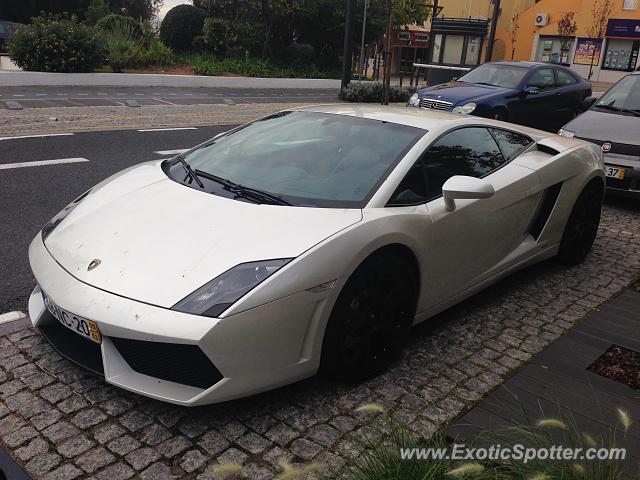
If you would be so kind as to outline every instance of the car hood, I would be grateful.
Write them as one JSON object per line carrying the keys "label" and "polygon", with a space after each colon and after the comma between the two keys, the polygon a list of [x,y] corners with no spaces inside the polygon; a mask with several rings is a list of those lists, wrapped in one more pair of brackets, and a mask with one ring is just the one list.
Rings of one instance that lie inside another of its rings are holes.
{"label": "car hood", "polygon": [[567,124],[562,128],[574,132],[576,137],[607,142],[619,143],[640,146],[640,117],[599,111],[590,109],[585,112]]}
{"label": "car hood", "polygon": [[[296,257],[322,240],[362,219],[361,210],[310,208],[252,204],[210,194],[184,186],[167,178],[158,162],[149,162],[126,170],[96,186],[60,224],[46,237],[45,246],[54,259],[72,275],[81,281],[109,292],[162,307],[169,307],[225,271],[241,263],[259,260]],[[99,266],[89,272],[88,265],[94,259],[100,260]]]}
{"label": "car hood", "polygon": [[438,99],[456,104],[464,102],[481,100],[494,95],[502,95],[512,90],[510,89],[486,85],[480,85],[469,83],[454,81],[426,88],[419,91],[419,96]]}

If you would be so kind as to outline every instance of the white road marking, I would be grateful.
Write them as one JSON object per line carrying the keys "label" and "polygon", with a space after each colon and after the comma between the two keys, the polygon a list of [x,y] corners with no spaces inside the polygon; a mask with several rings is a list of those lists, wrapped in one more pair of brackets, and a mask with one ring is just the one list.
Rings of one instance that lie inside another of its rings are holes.
{"label": "white road marking", "polygon": [[187,130],[195,130],[198,128],[196,127],[174,127],[170,128],[160,128],[144,129],[140,129],[137,131],[142,132],[149,132],[166,131]]}
{"label": "white road marking", "polygon": [[0,324],[8,323],[17,320],[24,318],[28,317],[27,316],[24,312],[18,311],[12,311],[7,313],[3,314],[0,315]]}
{"label": "white road marking", "polygon": [[20,136],[4,137],[0,137],[0,141],[5,140],[10,140],[28,138],[54,137],[55,136],[71,136],[75,134],[71,133],[55,133],[53,134],[40,134],[28,135]]}
{"label": "white road marking", "polygon": [[53,165],[74,163],[89,162],[89,160],[85,158],[68,158],[64,159],[60,159],[48,160],[25,162],[5,164],[0,164],[0,170],[6,169],[10,169],[32,167],[44,166]]}
{"label": "white road marking", "polygon": [[82,96],[88,96],[88,93],[80,93],[77,95]]}
{"label": "white road marking", "polygon": [[170,105],[176,105],[176,104],[159,98],[153,97],[152,100],[155,100],[162,103]]}
{"label": "white road marking", "polygon": [[45,93],[37,93],[34,95],[39,96],[47,96],[47,94]]}
{"label": "white road marking", "polygon": [[69,94],[65,93],[58,93],[57,95],[61,96],[65,96]]}
{"label": "white road marking", "polygon": [[162,156],[173,155],[177,155],[185,152],[189,150],[190,149],[177,149],[175,150],[168,150],[158,151],[154,151],[154,153]]}
{"label": "white road marking", "polygon": [[22,94],[14,94],[11,96],[16,97],[23,97],[26,95]]}

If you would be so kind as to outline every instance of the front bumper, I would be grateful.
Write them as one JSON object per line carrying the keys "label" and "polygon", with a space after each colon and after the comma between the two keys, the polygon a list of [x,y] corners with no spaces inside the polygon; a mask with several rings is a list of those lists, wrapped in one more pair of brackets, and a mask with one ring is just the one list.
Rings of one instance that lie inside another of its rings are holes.
{"label": "front bumper", "polygon": [[606,178],[607,189],[609,193],[631,196],[640,196],[640,159],[637,157],[632,157],[627,155],[613,154],[605,154],[604,158],[605,166],[618,167],[622,167],[626,170],[624,179]]}
{"label": "front bumper", "polygon": [[[222,319],[217,319],[187,314],[139,302],[98,289],[78,280],[60,266],[48,252],[38,234],[29,247],[29,261],[38,284],[29,300],[29,313],[32,321],[62,354],[74,361],[104,376],[107,382],[143,395],[180,405],[200,405],[228,400],[275,388],[313,375],[318,369],[323,332],[337,288],[321,294],[303,291]],[[41,289],[61,308],[97,322],[103,339],[100,345],[85,339],[58,323],[45,307]],[[165,371],[178,362],[182,369],[179,374],[170,375]],[[183,377],[185,365],[192,368],[196,379]],[[154,365],[163,361],[166,367],[154,370]],[[184,379],[189,385],[174,381]]]}

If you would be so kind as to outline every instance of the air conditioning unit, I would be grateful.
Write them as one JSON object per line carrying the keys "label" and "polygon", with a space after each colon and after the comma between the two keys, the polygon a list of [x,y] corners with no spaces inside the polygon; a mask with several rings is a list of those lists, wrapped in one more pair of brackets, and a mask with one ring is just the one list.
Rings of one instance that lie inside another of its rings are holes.
{"label": "air conditioning unit", "polygon": [[547,13],[537,13],[535,19],[535,26],[539,26],[540,27],[545,26],[548,24],[549,20],[549,14]]}

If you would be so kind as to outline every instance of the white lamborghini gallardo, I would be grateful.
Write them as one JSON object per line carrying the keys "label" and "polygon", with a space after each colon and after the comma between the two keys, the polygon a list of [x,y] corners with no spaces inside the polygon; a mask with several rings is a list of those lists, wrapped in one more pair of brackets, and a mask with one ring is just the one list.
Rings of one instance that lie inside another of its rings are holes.
{"label": "white lamborghini gallardo", "polygon": [[37,284],[28,302],[32,322],[62,355],[104,376],[107,382],[153,398],[184,405],[197,405],[227,400],[271,389],[322,372],[340,379],[361,379],[377,374],[390,364],[413,326],[524,266],[553,257],[573,265],[587,256],[597,232],[604,189],[602,152],[597,145],[492,120],[453,114],[367,106],[334,105],[284,111],[228,131],[173,159],[140,164],[118,173],[77,198],[50,221],[34,239],[28,253]]}

